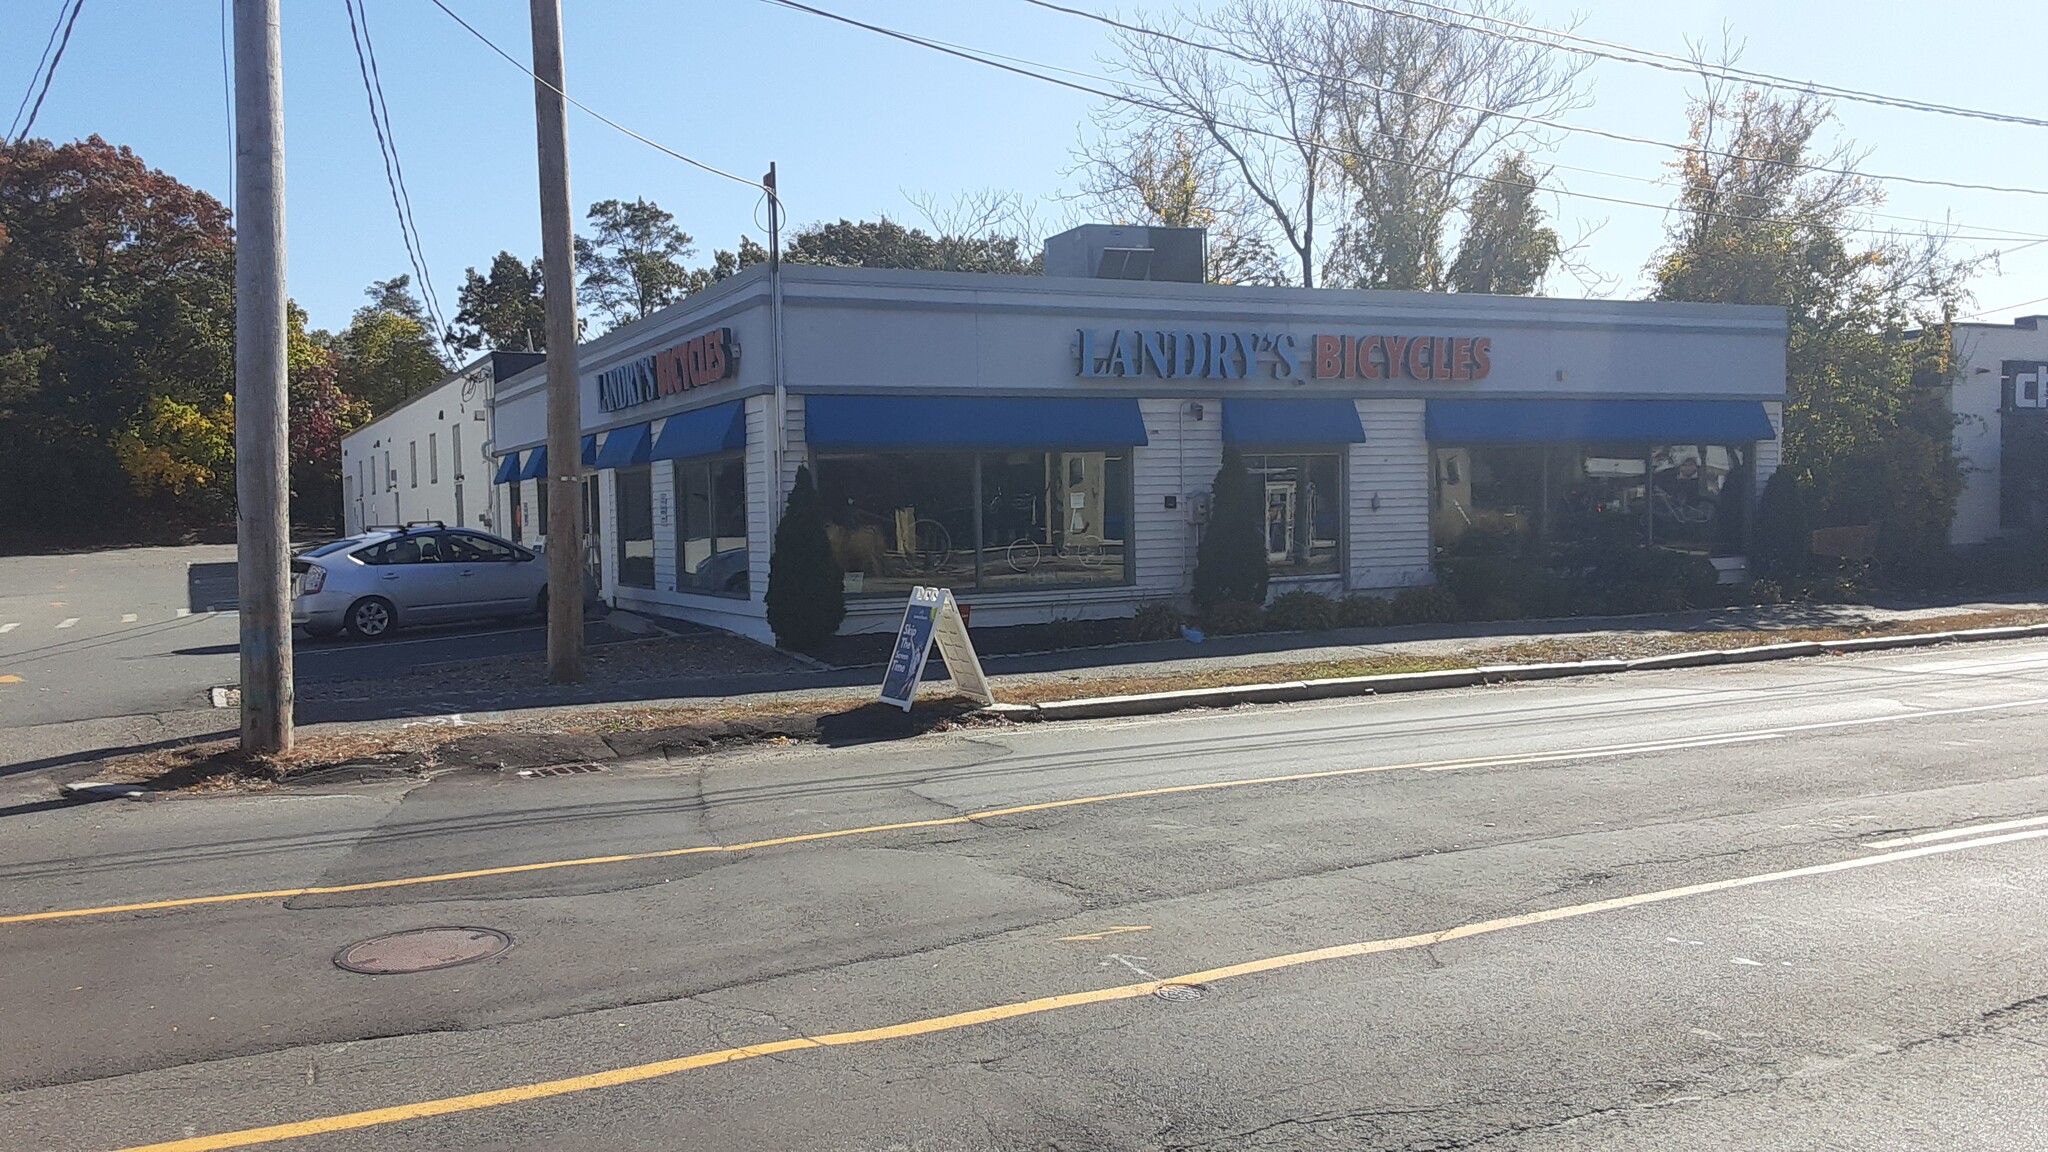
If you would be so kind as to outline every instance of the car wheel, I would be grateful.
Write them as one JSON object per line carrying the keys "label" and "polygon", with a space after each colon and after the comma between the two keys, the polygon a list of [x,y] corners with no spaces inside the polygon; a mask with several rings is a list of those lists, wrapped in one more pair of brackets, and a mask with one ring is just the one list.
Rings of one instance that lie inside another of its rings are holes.
{"label": "car wheel", "polygon": [[351,637],[359,640],[379,638],[388,633],[395,623],[395,614],[392,604],[380,597],[368,597],[355,602],[348,610],[345,627]]}

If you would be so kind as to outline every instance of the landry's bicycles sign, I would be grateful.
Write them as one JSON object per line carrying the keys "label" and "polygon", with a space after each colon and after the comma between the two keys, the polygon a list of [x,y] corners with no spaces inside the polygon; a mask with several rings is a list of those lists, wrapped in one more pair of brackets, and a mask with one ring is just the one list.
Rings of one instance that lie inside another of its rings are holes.
{"label": "landry's bicycles sign", "polygon": [[736,373],[740,349],[729,328],[717,328],[658,353],[642,357],[597,374],[600,409],[609,412],[632,407],[733,377]]}
{"label": "landry's bicycles sign", "polygon": [[1492,370],[1492,350],[1490,337],[1368,333],[1313,335],[1304,340],[1292,333],[1246,330],[1115,330],[1107,332],[1080,329],[1076,346],[1076,373],[1081,378],[1242,379],[1265,376],[1277,379],[1342,379],[1453,382],[1485,380]]}

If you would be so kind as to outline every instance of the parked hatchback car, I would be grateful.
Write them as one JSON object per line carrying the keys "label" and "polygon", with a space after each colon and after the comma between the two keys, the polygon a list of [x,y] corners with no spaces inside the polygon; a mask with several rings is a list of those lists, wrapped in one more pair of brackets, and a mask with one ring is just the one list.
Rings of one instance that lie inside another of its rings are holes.
{"label": "parked hatchback car", "polygon": [[317,638],[344,632],[359,640],[380,637],[399,625],[494,617],[511,617],[546,610],[546,563],[533,552],[484,532],[432,523],[368,531],[303,552],[292,560],[293,623]]}

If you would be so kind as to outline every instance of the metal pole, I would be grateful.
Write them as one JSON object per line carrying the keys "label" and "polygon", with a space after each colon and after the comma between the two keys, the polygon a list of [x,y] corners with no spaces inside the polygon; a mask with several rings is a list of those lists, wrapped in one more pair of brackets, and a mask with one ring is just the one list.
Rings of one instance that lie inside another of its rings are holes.
{"label": "metal pole", "polygon": [[583,680],[583,530],[580,445],[581,410],[579,385],[572,211],[568,176],[567,125],[560,0],[531,0],[531,9],[546,319],[548,471],[544,480],[550,538],[547,547],[549,602],[547,622],[549,679],[557,684]]}
{"label": "metal pole", "polygon": [[236,272],[235,433],[238,534],[237,566],[240,652],[241,749],[250,755],[289,751],[293,738],[293,655],[290,620],[284,170],[279,18],[279,0],[235,0],[233,7],[236,132]]}
{"label": "metal pole", "polygon": [[771,543],[783,511],[786,457],[788,452],[787,421],[787,399],[784,369],[783,301],[779,236],[781,213],[775,165],[772,161],[763,182],[768,192],[769,228],[770,232],[769,271],[771,294],[770,322],[773,365],[772,377],[773,389],[771,422],[771,497],[768,502],[769,532]]}

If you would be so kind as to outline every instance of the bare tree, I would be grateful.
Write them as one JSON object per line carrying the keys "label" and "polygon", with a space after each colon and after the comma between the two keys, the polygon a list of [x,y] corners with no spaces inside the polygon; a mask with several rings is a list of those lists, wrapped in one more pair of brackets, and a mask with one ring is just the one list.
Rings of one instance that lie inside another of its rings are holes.
{"label": "bare tree", "polygon": [[[1208,232],[1204,279],[1217,284],[1284,284],[1289,279],[1275,249],[1260,227],[1261,206],[1237,175],[1234,163],[1208,135],[1195,126],[1152,122],[1122,124],[1122,132],[1104,132],[1097,141],[1084,141],[1076,153],[1083,200],[1112,222],[1172,227],[1202,227]],[[1117,120],[1116,109],[1107,118],[1098,115],[1098,125]]]}
{"label": "bare tree", "polygon": [[[1553,45],[1495,38],[1400,0],[1361,6],[1329,0],[1231,0],[1214,10],[1181,12],[1166,24],[1126,23],[1113,34],[1122,82],[1118,104],[1097,114],[1098,141],[1080,154],[1099,200],[1112,204],[1117,190],[1144,202],[1145,176],[1161,172],[1160,159],[1216,157],[1213,167],[1195,163],[1189,187],[1203,189],[1212,204],[1235,206],[1240,235],[1258,234],[1285,246],[1304,286],[1337,282],[1351,286],[1441,289],[1447,282],[1452,225],[1498,155],[1546,143],[1540,121],[1585,103],[1580,81],[1589,60],[1551,50]],[[1520,18],[1508,0],[1470,0],[1474,14]],[[1200,146],[1173,150],[1177,132],[1193,132]]]}

